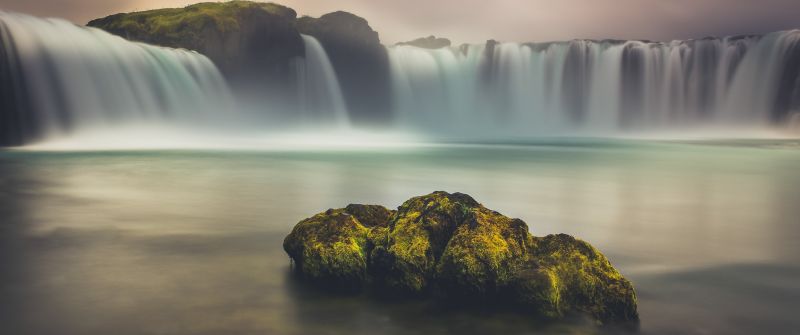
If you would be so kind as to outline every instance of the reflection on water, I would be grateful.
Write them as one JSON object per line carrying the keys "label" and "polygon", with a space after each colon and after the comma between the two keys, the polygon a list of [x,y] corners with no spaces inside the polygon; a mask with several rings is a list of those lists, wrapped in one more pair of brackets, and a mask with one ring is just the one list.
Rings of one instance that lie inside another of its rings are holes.
{"label": "reflection on water", "polygon": [[18,334],[410,334],[557,333],[593,330],[582,323],[542,324],[520,315],[482,311],[454,311],[429,301],[384,302],[379,300],[327,295],[307,287],[295,285],[287,278],[288,260],[281,247],[282,240],[296,221],[330,207],[341,207],[351,202],[396,206],[409,197],[437,190],[467,192],[490,208],[527,221],[534,235],[565,232],[588,240],[604,252],[638,289],[642,333],[788,333],[800,325],[794,314],[800,307],[800,226],[800,154],[794,143],[765,146],[614,142],[579,143],[497,147],[439,147],[366,152],[127,152],[85,153],[0,152],[0,324]]}

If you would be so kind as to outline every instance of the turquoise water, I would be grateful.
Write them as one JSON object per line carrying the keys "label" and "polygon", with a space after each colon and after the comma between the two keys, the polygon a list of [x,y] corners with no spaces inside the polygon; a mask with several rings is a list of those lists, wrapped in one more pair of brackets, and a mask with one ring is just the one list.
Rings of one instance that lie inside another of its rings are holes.
{"label": "turquoise water", "polygon": [[287,275],[289,262],[280,244],[296,221],[329,208],[354,203],[377,203],[393,208],[409,197],[437,190],[468,193],[491,209],[526,221],[535,235],[565,232],[589,241],[608,256],[612,263],[633,282],[638,292],[642,334],[789,333],[799,330],[800,289],[800,146],[795,141],[644,142],[584,140],[485,146],[465,145],[343,151],[308,151],[286,152],[238,151],[0,152],[0,324],[17,334],[394,334],[577,333],[602,331],[580,321],[541,324],[522,315],[447,308],[431,301],[388,302],[364,297],[333,296],[292,282]]}

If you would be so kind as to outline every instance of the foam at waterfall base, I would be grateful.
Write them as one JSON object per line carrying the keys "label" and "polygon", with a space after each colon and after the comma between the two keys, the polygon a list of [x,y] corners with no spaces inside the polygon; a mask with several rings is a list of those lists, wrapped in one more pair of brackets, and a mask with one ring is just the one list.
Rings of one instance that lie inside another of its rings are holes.
{"label": "foam at waterfall base", "polygon": [[409,148],[423,145],[428,142],[421,137],[410,133],[371,130],[365,129],[323,129],[306,127],[283,131],[274,131],[263,134],[212,133],[178,128],[149,125],[117,127],[110,129],[85,130],[75,134],[62,136],[22,147],[21,150],[50,151],[94,151],[117,150],[248,150],[288,151],[321,150],[395,149]]}
{"label": "foam at waterfall base", "polygon": [[787,129],[761,128],[701,127],[688,129],[655,131],[594,133],[588,134],[565,133],[561,135],[537,136],[458,136],[422,134],[407,131],[348,127],[344,128],[319,128],[305,127],[260,133],[242,132],[212,132],[196,129],[151,125],[138,125],[89,130],[54,138],[18,148],[22,150],[41,151],[170,150],[245,150],[286,151],[367,150],[382,149],[397,150],[448,145],[502,145],[506,144],[533,145],[545,143],[568,143],[574,141],[651,141],[672,140],[711,141],[741,139],[783,140],[800,138],[800,132]]}

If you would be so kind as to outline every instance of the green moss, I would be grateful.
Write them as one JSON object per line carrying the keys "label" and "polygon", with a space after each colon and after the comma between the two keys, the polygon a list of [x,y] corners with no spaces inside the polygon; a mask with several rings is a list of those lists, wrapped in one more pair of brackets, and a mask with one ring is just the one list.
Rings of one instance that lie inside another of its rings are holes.
{"label": "green moss", "polygon": [[106,30],[132,39],[147,42],[157,42],[157,44],[195,49],[203,43],[203,34],[207,29],[223,34],[234,32],[239,30],[240,15],[252,15],[256,12],[272,15],[294,18],[296,14],[292,9],[272,3],[266,3],[246,1],[230,1],[228,2],[212,2],[200,3],[181,8],[168,8],[113,15],[108,17],[91,21],[88,25]]}
{"label": "green moss", "polygon": [[336,285],[359,286],[366,280],[367,239],[369,230],[359,223],[355,217],[347,213],[342,209],[324,211],[297,224],[293,230],[284,241],[284,248],[294,261],[295,269],[306,278],[319,281],[326,281]]}
{"label": "green moss", "polygon": [[465,294],[483,296],[496,294],[500,289],[508,284],[518,271],[524,261],[531,241],[526,225],[521,220],[514,220],[480,206],[470,210],[470,214],[467,218],[456,230],[446,247],[437,267],[437,277],[443,289],[461,295]]}
{"label": "green moss", "polygon": [[394,212],[375,205],[350,205],[345,209],[330,210],[300,222],[284,242],[284,247],[295,262],[297,269],[307,277],[323,281],[359,286],[368,283],[398,292],[415,293],[431,292],[469,301],[492,301],[520,305],[540,317],[557,318],[572,314],[589,315],[599,323],[638,320],[635,293],[631,284],[609,262],[601,253],[587,243],[567,235],[551,235],[541,238],[532,237],[524,221],[510,218],[486,208],[467,195],[457,193],[436,192],[409,199]]}
{"label": "green moss", "polygon": [[344,208],[346,212],[355,216],[365,227],[387,227],[391,218],[395,215],[395,211],[391,211],[384,207],[379,205],[351,204]]}
{"label": "green moss", "polygon": [[418,292],[425,289],[435,264],[435,260],[431,251],[430,236],[421,226],[407,224],[398,226],[389,234],[388,246],[386,249],[387,257],[391,259],[390,268],[382,272],[389,275],[383,277],[384,284],[392,288]]}
{"label": "green moss", "polygon": [[632,284],[620,274],[600,252],[586,242],[564,234],[546,236],[538,241],[538,247],[532,259],[540,269],[553,273],[557,277],[559,292],[559,299],[557,303],[559,314],[575,312],[589,314],[601,323],[619,320],[635,320],[639,318],[636,309],[636,296]]}
{"label": "green moss", "polygon": [[561,283],[556,273],[546,268],[541,268],[534,262],[529,262],[522,267],[511,281],[508,288],[512,301],[526,309],[532,310],[537,317],[556,319],[563,316],[564,314],[560,305],[561,299],[560,295],[561,291]]}
{"label": "green moss", "polygon": [[392,288],[414,292],[420,292],[426,289],[430,283],[435,272],[437,262],[458,225],[462,223],[469,216],[472,209],[480,206],[475,200],[466,195],[458,193],[451,194],[439,191],[423,196],[415,197],[408,200],[399,207],[394,219],[390,224],[389,241],[386,254],[377,265],[388,268],[378,268],[376,272],[384,275],[382,279],[383,283]]}
{"label": "green moss", "polygon": [[376,247],[386,247],[388,243],[388,231],[389,233],[388,227],[375,227],[369,230],[368,237],[368,245],[369,245],[368,249],[372,249]]}

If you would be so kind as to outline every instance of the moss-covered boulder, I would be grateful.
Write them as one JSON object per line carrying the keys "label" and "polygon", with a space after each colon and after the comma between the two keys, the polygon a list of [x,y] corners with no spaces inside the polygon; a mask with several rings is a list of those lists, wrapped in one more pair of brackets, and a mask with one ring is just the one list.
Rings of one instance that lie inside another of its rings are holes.
{"label": "moss-covered boulder", "polygon": [[631,283],[620,274],[610,263],[603,254],[586,242],[565,234],[545,236],[538,243],[535,256],[531,259],[543,268],[547,268],[556,274],[561,291],[559,301],[560,310],[561,314],[575,310],[589,313],[603,322],[622,319],[630,319],[639,317],[636,308],[635,292]]}
{"label": "moss-covered boulder", "polygon": [[332,209],[301,221],[284,241],[284,248],[293,260],[298,273],[317,282],[355,288],[371,285],[380,289],[417,295],[427,294],[470,302],[492,301],[511,306],[516,305],[538,317],[559,318],[576,314],[589,316],[601,324],[638,320],[635,292],[630,282],[619,273],[600,252],[585,242],[564,234],[535,237],[531,235],[525,222],[507,217],[482,205],[466,194],[435,192],[427,195],[411,198],[394,211],[375,205],[350,205],[342,209]]}
{"label": "moss-covered boulder", "polygon": [[525,264],[512,281],[511,296],[524,305],[531,307],[543,315],[551,317],[561,317],[574,312],[590,315],[602,323],[618,320],[633,320],[638,318],[635,293],[632,284],[622,276],[599,251],[586,242],[565,234],[558,234],[536,239],[536,246]]}
{"label": "moss-covered boulder", "polygon": [[359,286],[366,280],[366,247],[369,230],[354,216],[341,209],[330,209],[298,223],[284,242],[284,248],[294,261],[294,266],[298,273],[311,280],[344,287]]}
{"label": "moss-covered boulder", "polygon": [[391,221],[387,237],[386,252],[373,255],[374,271],[381,283],[392,288],[413,292],[420,292],[426,289],[432,281],[438,261],[459,223],[464,221],[471,209],[480,205],[468,196],[460,194],[451,195],[443,192],[436,192],[429,195],[412,198],[399,207],[397,213]]}

